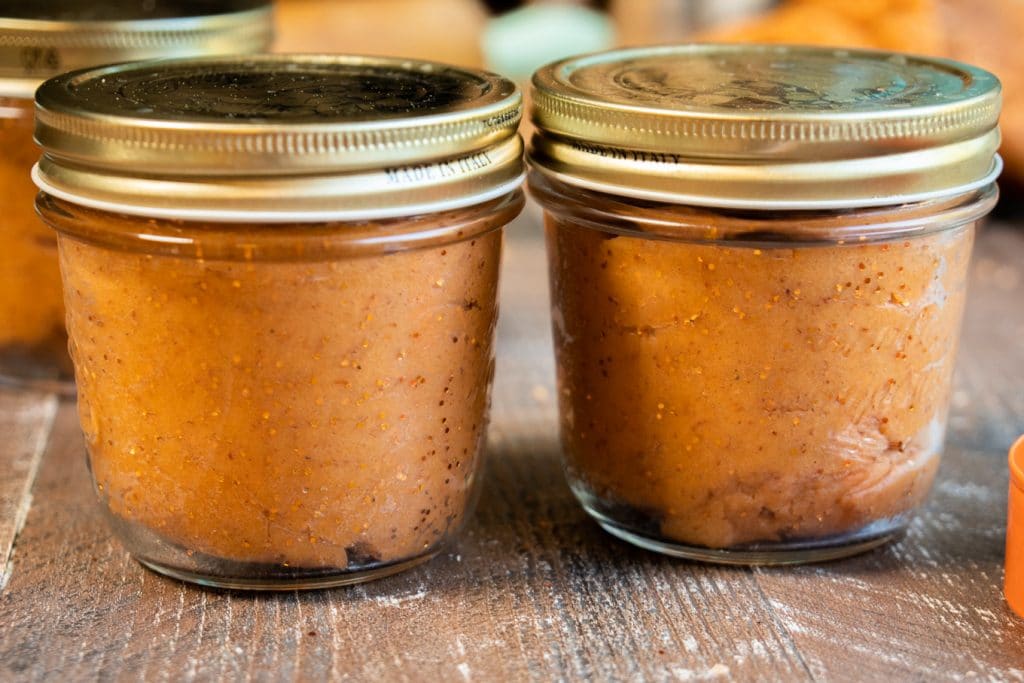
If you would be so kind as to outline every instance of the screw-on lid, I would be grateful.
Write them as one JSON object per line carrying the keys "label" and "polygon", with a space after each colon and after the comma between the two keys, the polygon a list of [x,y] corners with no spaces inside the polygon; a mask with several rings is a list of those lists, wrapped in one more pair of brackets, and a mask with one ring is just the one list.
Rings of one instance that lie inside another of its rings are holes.
{"label": "screw-on lid", "polygon": [[144,59],[258,52],[268,47],[272,37],[271,0],[105,0],[101,2],[85,2],[81,0],[0,0],[0,96],[29,99],[42,81],[65,71],[109,63]]}
{"label": "screw-on lid", "polygon": [[521,96],[514,84],[493,74],[427,62],[375,57],[266,55],[249,58],[231,57],[157,61],[111,66],[72,73],[47,81],[37,92],[36,137],[45,153],[34,175],[42,190],[81,204],[139,215],[220,220],[258,219],[276,221],[376,218],[421,213],[477,203],[513,190],[522,179],[522,144],[516,132],[521,112]]}
{"label": "screw-on lid", "polygon": [[537,170],[571,184],[611,193],[679,203],[740,208],[836,208],[901,203],[963,192],[992,182],[998,174],[1000,84],[986,71],[953,61],[871,51],[808,47],[704,44],[631,49],[572,58],[544,67],[533,76],[533,115],[538,131],[531,145],[530,157]]}

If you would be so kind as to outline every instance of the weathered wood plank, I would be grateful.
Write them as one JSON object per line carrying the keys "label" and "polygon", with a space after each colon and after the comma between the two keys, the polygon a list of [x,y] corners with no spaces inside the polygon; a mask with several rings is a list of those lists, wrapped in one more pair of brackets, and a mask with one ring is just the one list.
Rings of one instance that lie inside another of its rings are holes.
{"label": "weathered wood plank", "polygon": [[57,406],[57,399],[51,395],[32,392],[26,392],[0,387],[0,593],[4,589],[10,577],[12,556],[17,536],[26,518],[32,499],[31,491]]}

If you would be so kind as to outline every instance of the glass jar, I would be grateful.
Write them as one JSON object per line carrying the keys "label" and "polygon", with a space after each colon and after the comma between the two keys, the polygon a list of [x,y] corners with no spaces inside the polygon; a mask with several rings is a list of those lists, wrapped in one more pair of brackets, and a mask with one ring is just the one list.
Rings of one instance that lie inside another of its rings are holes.
{"label": "glass jar", "polygon": [[32,200],[36,191],[31,178],[31,169],[40,154],[32,139],[32,100],[0,97],[0,203],[5,217],[0,223],[0,347],[0,381],[35,384],[39,388],[73,392],[73,387],[65,384],[73,373],[67,351],[67,341],[55,236],[36,216]]}
{"label": "glass jar", "polygon": [[[82,422],[96,489],[115,534],[139,561],[164,574],[203,584],[235,588],[290,589],[348,584],[388,575],[430,558],[461,528],[474,503],[488,415],[502,228],[522,209],[522,144],[516,132],[522,99],[513,84],[493,75],[423,62],[369,58],[268,56],[249,59],[176,60],[110,67],[53,79],[38,94],[38,137],[45,151],[36,172],[41,216],[57,230]],[[107,128],[83,129],[81,119],[102,112]],[[145,110],[146,144],[140,144],[139,110]]]}
{"label": "glass jar", "polygon": [[991,74],[950,62],[866,52],[803,48],[705,45],[620,51],[556,63],[535,74],[531,190],[545,207],[563,450],[569,484],[585,508],[608,532],[642,547],[689,559],[738,564],[780,564],[832,559],[878,546],[904,530],[931,487],[941,453],[974,228],[996,201],[999,88]]}
{"label": "glass jar", "polygon": [[200,16],[177,3],[116,2],[83,4],[42,0],[38,2],[0,2],[0,206],[4,212],[0,234],[0,382],[68,394],[74,394],[72,365],[68,353],[55,235],[35,216],[32,199],[36,191],[29,174],[39,152],[33,141],[33,91],[46,78],[74,68],[122,60],[175,55],[257,51],[270,45],[272,15],[266,1],[234,0],[206,3]]}

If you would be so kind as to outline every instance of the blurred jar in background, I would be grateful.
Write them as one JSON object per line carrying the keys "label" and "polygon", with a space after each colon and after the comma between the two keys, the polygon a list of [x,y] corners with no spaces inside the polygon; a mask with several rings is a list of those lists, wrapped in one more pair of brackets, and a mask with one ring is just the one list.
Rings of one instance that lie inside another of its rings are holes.
{"label": "blurred jar in background", "polygon": [[39,153],[33,141],[33,92],[48,77],[85,66],[144,58],[259,51],[269,46],[272,30],[269,0],[217,0],[182,2],[127,0],[108,2],[0,0],[0,221],[0,382],[27,386],[69,394],[74,392],[71,361],[69,357],[55,235],[36,217],[32,203],[36,192],[30,174]]}

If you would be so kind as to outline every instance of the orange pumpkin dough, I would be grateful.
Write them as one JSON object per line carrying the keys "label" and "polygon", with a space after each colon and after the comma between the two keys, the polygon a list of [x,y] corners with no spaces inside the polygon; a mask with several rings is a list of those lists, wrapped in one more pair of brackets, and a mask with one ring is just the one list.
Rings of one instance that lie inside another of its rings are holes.
{"label": "orange pumpkin dough", "polygon": [[[386,563],[420,555],[460,527],[469,504],[484,434],[493,364],[492,336],[496,317],[496,281],[501,239],[499,230],[461,241],[394,253],[341,258],[315,255],[316,241],[297,237],[291,244],[307,244],[307,254],[299,259],[234,261],[145,253],[96,245],[62,234],[60,240],[81,413],[97,489],[116,520],[141,527],[182,549],[223,560],[307,568],[338,568],[368,562]],[[133,220],[82,210],[78,222],[114,235],[131,231]],[[234,244],[259,234],[261,226],[236,230]]]}
{"label": "orange pumpkin dough", "polygon": [[563,218],[548,218],[563,438],[570,478],[585,497],[636,511],[654,523],[665,537],[684,544],[720,548],[759,542],[822,538],[854,531],[911,510],[925,498],[938,466],[973,232],[970,226],[899,241],[815,246],[737,246],[610,235]]}

